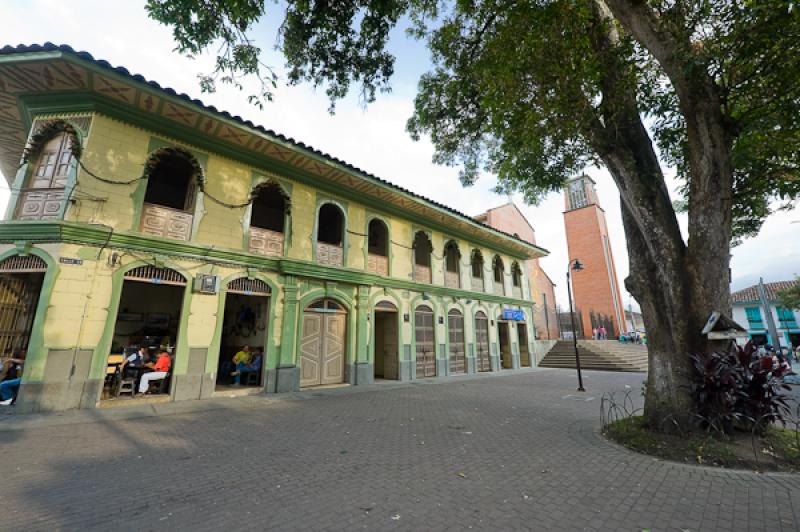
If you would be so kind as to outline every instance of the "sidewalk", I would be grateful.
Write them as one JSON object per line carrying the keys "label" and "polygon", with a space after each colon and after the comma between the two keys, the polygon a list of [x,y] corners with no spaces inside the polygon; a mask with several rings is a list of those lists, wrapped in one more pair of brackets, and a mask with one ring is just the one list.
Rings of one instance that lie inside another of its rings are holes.
{"label": "sidewalk", "polygon": [[156,417],[171,416],[218,410],[245,410],[290,401],[300,401],[329,396],[354,394],[420,386],[436,385],[461,382],[469,380],[510,376],[533,372],[552,371],[548,368],[521,368],[517,370],[429,378],[407,381],[384,380],[369,385],[324,387],[307,388],[300,391],[278,394],[265,394],[261,393],[245,395],[233,393],[229,395],[219,392],[212,398],[201,400],[171,401],[122,405],[117,406],[20,415],[15,414],[12,407],[0,407],[0,431],[21,430],[32,428],[75,425]]}

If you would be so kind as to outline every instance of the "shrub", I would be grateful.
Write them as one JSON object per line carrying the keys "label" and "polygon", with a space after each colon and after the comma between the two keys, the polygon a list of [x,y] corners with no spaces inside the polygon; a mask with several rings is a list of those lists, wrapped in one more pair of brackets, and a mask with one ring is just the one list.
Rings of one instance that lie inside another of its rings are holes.
{"label": "shrub", "polygon": [[693,416],[706,430],[729,434],[737,428],[762,432],[772,423],[779,422],[784,424],[790,410],[785,396],[781,394],[781,390],[791,390],[790,386],[782,382],[780,370],[773,371],[771,360],[767,363],[753,356],[757,348],[749,341],[743,348],[734,344],[728,352],[693,353],[689,355],[694,369],[690,386],[694,404]]}

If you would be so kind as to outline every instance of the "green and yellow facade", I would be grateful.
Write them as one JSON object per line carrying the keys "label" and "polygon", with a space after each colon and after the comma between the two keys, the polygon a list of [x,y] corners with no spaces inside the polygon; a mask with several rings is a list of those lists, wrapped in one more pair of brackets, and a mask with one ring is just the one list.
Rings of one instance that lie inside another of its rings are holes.
{"label": "green and yellow facade", "polygon": [[[13,181],[8,210],[0,228],[0,264],[12,257],[36,257],[36,264],[46,264],[27,340],[27,361],[16,409],[23,412],[96,407],[100,402],[126,275],[144,266],[177,272],[186,282],[180,300],[170,399],[202,399],[215,394],[227,290],[236,279],[258,280],[268,288],[264,333],[265,365],[260,387],[269,394],[300,389],[300,356],[306,308],[322,299],[335,301],[344,316],[343,381],[355,385],[374,382],[376,307],[395,308],[398,379],[417,379],[416,312],[421,305],[432,309],[437,376],[450,374],[449,315],[462,315],[466,373],[477,372],[475,314],[486,315],[492,370],[502,367],[499,332],[504,310],[514,309],[529,328],[524,336],[515,325],[504,330],[512,368],[519,368],[521,352],[536,361],[529,278],[516,279],[514,264],[546,254],[543,249],[489,227],[282,136],[216,110],[63,46],[3,48],[0,52],[0,166]],[[142,231],[148,183],[145,168],[154,153],[169,147],[191,155],[203,175],[192,193],[189,228],[184,239]],[[70,161],[61,189],[38,215],[21,216],[39,161],[23,154],[37,136],[55,123],[77,139],[81,148]],[[252,192],[267,183],[287,197],[281,249],[268,254],[251,251]],[[319,259],[320,211],[327,205],[335,205],[343,216],[341,266]],[[385,272],[370,266],[370,223],[380,219],[388,234]],[[431,245],[430,280],[415,276],[415,238],[422,232]],[[447,243],[459,251],[455,280],[444,256]],[[216,279],[216,289],[200,291],[193,285],[199,276]],[[478,254],[485,260],[478,285],[471,262]],[[503,266],[499,279],[492,269],[495,259]]]}

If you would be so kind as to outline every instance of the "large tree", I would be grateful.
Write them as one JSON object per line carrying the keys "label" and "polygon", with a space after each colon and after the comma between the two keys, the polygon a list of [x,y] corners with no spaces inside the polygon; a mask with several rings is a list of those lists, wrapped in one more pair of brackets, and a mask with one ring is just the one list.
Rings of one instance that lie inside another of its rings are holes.
{"label": "large tree", "polygon": [[[700,332],[711,311],[729,309],[729,266],[732,241],[757,233],[765,217],[800,195],[800,6],[781,0],[458,0],[451,2],[432,0],[291,0],[273,9],[282,19],[277,42],[287,61],[289,82],[324,86],[333,103],[356,85],[367,102],[389,88],[395,59],[387,49],[390,29],[402,24],[417,38],[425,39],[432,55],[432,69],[422,77],[408,129],[413,136],[429,134],[436,148],[435,162],[460,166],[463,183],[472,183],[482,171],[495,173],[505,188],[522,192],[530,202],[563,186],[565,179],[591,164],[607,167],[619,190],[630,262],[626,287],[641,305],[650,345],[645,415],[654,426],[670,417],[684,421],[691,406],[686,384],[690,372],[688,353],[710,348]],[[250,97],[258,101],[271,97],[272,72],[259,62],[260,50],[249,37],[256,23],[268,14],[263,0],[148,0],[150,16],[172,27],[180,50],[190,55],[212,47],[220,52],[215,71],[202,78],[204,90],[213,90],[216,81],[236,82],[242,74],[255,74],[262,82],[261,93]],[[682,201],[671,202],[663,168],[674,168],[682,184]],[[688,240],[681,236],[676,210],[687,211]]]}

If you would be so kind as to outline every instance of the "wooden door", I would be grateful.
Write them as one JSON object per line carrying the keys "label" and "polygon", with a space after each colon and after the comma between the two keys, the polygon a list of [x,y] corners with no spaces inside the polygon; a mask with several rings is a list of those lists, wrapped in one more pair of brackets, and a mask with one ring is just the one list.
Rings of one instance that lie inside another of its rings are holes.
{"label": "wooden door", "polygon": [[434,316],[432,310],[426,307],[419,307],[415,313],[415,332],[416,354],[416,374],[417,378],[422,378],[436,376],[436,354],[435,349]]}
{"label": "wooden door", "polygon": [[466,373],[466,361],[464,337],[464,322],[462,314],[454,310],[448,314],[448,328],[450,357],[449,360],[450,373]]}
{"label": "wooden door", "polygon": [[398,379],[399,375],[398,350],[398,338],[397,315],[393,313],[384,313],[381,320],[383,327],[383,346],[376,346],[376,356],[383,356],[383,377],[386,379]]}
{"label": "wooden door", "polygon": [[342,383],[344,380],[344,351],[345,339],[346,317],[344,314],[323,314],[323,326],[324,334],[321,357],[322,369],[321,384],[327,384]]}
{"label": "wooden door", "polygon": [[303,317],[303,335],[300,347],[300,385],[303,387],[317,385],[321,383],[321,379],[322,371],[321,366],[323,314],[311,312],[304,312]]}
{"label": "wooden door", "polygon": [[314,304],[303,313],[303,335],[300,344],[299,362],[301,375],[300,380],[301,387],[340,383],[344,382],[344,362],[346,327],[346,315],[337,304],[327,301],[322,301]]}
{"label": "wooden door", "polygon": [[36,312],[43,275],[39,274],[0,274],[0,356],[6,353],[10,353],[17,349],[27,349]]}
{"label": "wooden door", "polygon": [[498,321],[498,335],[500,347],[502,367],[504,369],[510,369],[513,367],[510,341],[508,323],[504,321]]}
{"label": "wooden door", "polygon": [[477,371],[482,372],[491,371],[490,351],[489,342],[489,329],[488,318],[482,312],[478,312],[475,319],[476,335],[476,357]]}
{"label": "wooden door", "polygon": [[522,323],[518,323],[517,325],[520,356],[520,365],[523,367],[531,367],[531,359],[528,347],[527,331],[526,324]]}

